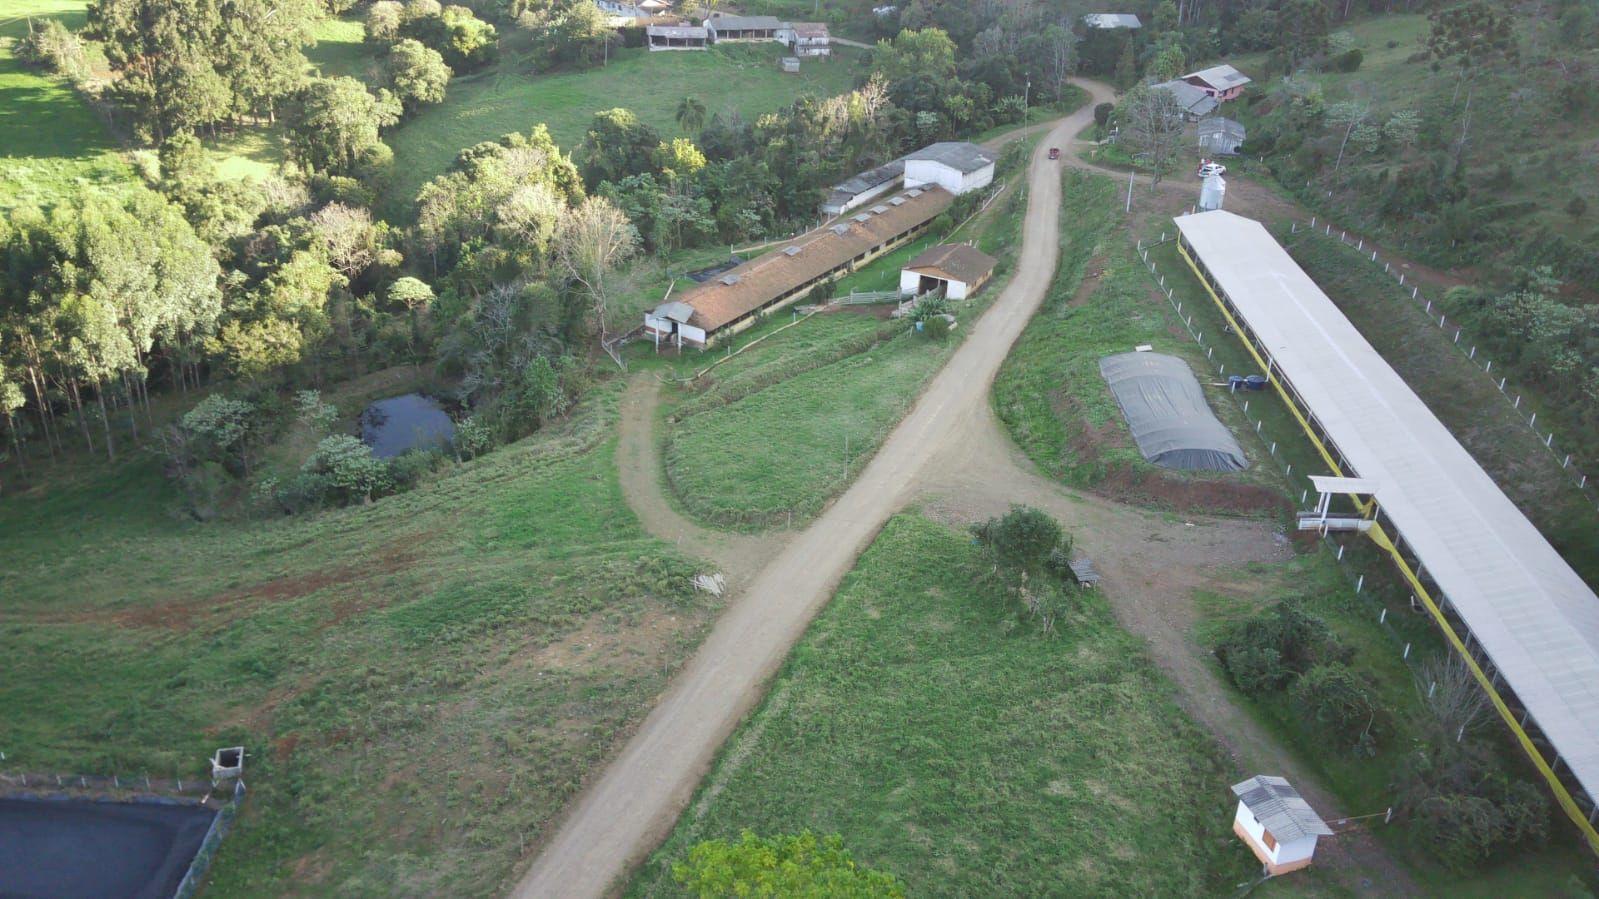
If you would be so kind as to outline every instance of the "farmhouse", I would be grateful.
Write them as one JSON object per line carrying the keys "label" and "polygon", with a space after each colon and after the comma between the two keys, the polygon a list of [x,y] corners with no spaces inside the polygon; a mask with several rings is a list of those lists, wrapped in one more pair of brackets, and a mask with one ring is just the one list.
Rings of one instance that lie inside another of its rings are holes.
{"label": "farmhouse", "polygon": [[1264,865],[1267,873],[1274,876],[1310,866],[1319,836],[1332,836],[1332,831],[1285,778],[1259,775],[1230,787],[1239,799],[1233,829]]}
{"label": "farmhouse", "polygon": [[898,159],[854,176],[834,186],[821,208],[822,213],[828,217],[839,215],[887,192],[898,186],[904,175],[905,164],[903,159]]}
{"label": "farmhouse", "polygon": [[1230,65],[1223,64],[1205,69],[1182,76],[1180,80],[1197,87],[1220,102],[1235,99],[1252,80]]}
{"label": "farmhouse", "polygon": [[710,40],[715,43],[734,42],[779,41],[778,32],[786,26],[774,16],[741,16],[719,15],[706,19],[703,24],[709,31]]}
{"label": "farmhouse", "polygon": [[1185,121],[1199,121],[1217,108],[1219,101],[1213,96],[1202,89],[1182,80],[1173,80],[1151,85],[1152,90],[1164,89],[1172,93],[1176,99]]}
{"label": "farmhouse", "polygon": [[995,170],[995,158],[990,152],[975,144],[967,142],[938,142],[904,156],[904,185],[908,188],[935,184],[956,195],[983,187],[992,182]]}
{"label": "farmhouse", "polygon": [[966,299],[980,289],[992,275],[996,262],[994,258],[967,244],[948,244],[933,247],[914,258],[901,270],[900,287],[902,293],[922,294],[942,291],[945,297],[954,300]]}
{"label": "farmhouse", "polygon": [[645,315],[646,333],[657,339],[672,339],[680,346],[704,347],[755,324],[758,314],[778,310],[803,298],[820,282],[837,274],[850,271],[922,234],[954,200],[952,193],[937,187],[907,189],[859,214],[813,232],[685,291],[675,302],[664,303]]}
{"label": "farmhouse", "polygon": [[1101,30],[1132,29],[1141,29],[1141,20],[1134,14],[1100,13],[1091,13],[1083,16],[1082,21],[1087,28]]}
{"label": "farmhouse", "polygon": [[1197,126],[1197,139],[1199,152],[1205,156],[1236,155],[1246,136],[1245,125],[1231,119],[1212,115],[1201,119]]}
{"label": "farmhouse", "polygon": [[673,26],[651,25],[646,27],[646,35],[648,47],[651,51],[664,50],[703,50],[707,48],[709,40],[707,29],[701,26],[691,26],[677,25]]}
{"label": "farmhouse", "polygon": [[778,32],[777,39],[788,47],[793,55],[801,58],[816,57],[827,57],[831,55],[830,33],[827,25],[822,23],[794,23],[783,25]]}

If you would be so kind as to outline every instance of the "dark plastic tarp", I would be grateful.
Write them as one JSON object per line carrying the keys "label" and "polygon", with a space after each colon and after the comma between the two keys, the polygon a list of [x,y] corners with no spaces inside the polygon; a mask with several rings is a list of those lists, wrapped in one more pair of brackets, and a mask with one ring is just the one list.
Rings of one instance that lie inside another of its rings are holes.
{"label": "dark plastic tarp", "polygon": [[1141,453],[1149,462],[1166,468],[1183,470],[1238,471],[1247,467],[1247,459],[1231,432],[1214,416],[1194,375],[1184,361],[1172,356],[1146,352],[1135,352],[1101,358],[1100,370],[1122,410]]}

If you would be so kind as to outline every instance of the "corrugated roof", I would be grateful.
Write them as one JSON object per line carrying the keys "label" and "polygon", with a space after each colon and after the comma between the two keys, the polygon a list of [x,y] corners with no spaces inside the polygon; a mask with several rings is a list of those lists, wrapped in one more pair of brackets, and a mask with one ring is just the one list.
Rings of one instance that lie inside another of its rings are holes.
{"label": "corrugated roof", "polygon": [[651,25],[646,27],[647,36],[653,37],[657,36],[680,39],[708,39],[708,33],[706,28],[699,26],[665,26]]}
{"label": "corrugated roof", "polygon": [[1236,121],[1220,116],[1208,116],[1197,123],[1197,133],[1200,138],[1218,134],[1233,138],[1241,142],[1245,139],[1246,130],[1244,125]]}
{"label": "corrugated roof", "polygon": [[1274,776],[1258,775],[1231,787],[1232,791],[1272,836],[1280,842],[1292,841],[1308,836],[1331,836],[1333,832],[1285,778]]}
{"label": "corrugated roof", "polygon": [[1181,76],[1182,80],[1196,79],[1218,90],[1223,90],[1249,83],[1253,80],[1230,65],[1223,64],[1201,70]]}
{"label": "corrugated roof", "polygon": [[793,23],[788,26],[797,38],[811,40],[829,38],[830,34],[828,26],[824,23]]}
{"label": "corrugated roof", "polygon": [[1151,89],[1166,89],[1174,95],[1179,106],[1188,113],[1197,116],[1204,116],[1216,109],[1219,104],[1216,99],[1197,86],[1181,80],[1172,80],[1151,85]]}
{"label": "corrugated roof", "polygon": [[719,31],[775,30],[783,27],[782,21],[773,16],[716,16],[705,20],[705,25]]}
{"label": "corrugated roof", "polygon": [[[681,295],[681,300],[696,310],[691,324],[712,333],[749,313],[762,308],[799,285],[839,268],[850,260],[929,221],[950,207],[954,196],[940,188],[928,188],[917,197],[880,215],[867,215],[864,222],[843,222],[805,236],[736,267],[729,274],[738,275],[738,282],[730,285],[715,281],[704,282]],[[786,253],[789,246],[798,246],[803,251],[793,256]]]}
{"label": "corrugated roof", "polygon": [[1260,223],[1219,209],[1175,218],[1179,230],[1348,463],[1346,474],[1378,482],[1375,499],[1589,796],[1599,795],[1599,598],[1414,392]]}
{"label": "corrugated roof", "polygon": [[974,172],[995,162],[994,158],[987,150],[973,143],[956,141],[946,141],[932,144],[903,157],[905,161],[934,161],[966,173]]}
{"label": "corrugated roof", "polygon": [[694,309],[686,303],[679,301],[669,301],[663,303],[655,308],[652,314],[659,318],[664,318],[681,323],[688,322],[692,316]]}
{"label": "corrugated roof", "polygon": [[905,266],[906,270],[927,274],[946,280],[954,280],[970,284],[979,281],[991,273],[996,263],[996,259],[967,244],[947,244],[933,247],[920,254]]}
{"label": "corrugated roof", "polygon": [[858,174],[840,183],[833,188],[835,192],[851,195],[856,195],[867,192],[902,176],[904,169],[904,159],[896,160]]}
{"label": "corrugated roof", "polygon": [[1082,17],[1085,24],[1090,28],[1105,29],[1117,29],[1121,28],[1136,29],[1141,28],[1141,22],[1137,16],[1132,14],[1100,13],[1090,13]]}

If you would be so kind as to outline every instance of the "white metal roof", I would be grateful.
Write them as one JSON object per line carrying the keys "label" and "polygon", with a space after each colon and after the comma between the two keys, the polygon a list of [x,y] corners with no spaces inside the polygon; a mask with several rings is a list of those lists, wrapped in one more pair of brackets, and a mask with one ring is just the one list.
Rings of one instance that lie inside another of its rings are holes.
{"label": "white metal roof", "polygon": [[1599,598],[1259,222],[1218,209],[1175,218],[1178,229],[1255,334],[1285,380],[1293,385],[1357,476],[1378,482],[1377,500],[1590,796],[1599,796]]}
{"label": "white metal roof", "polygon": [[1230,787],[1232,791],[1249,810],[1258,822],[1280,842],[1292,841],[1308,836],[1331,836],[1333,832],[1287,780],[1279,776],[1258,775]]}
{"label": "white metal roof", "polygon": [[1101,13],[1088,13],[1081,18],[1089,28],[1110,29],[1122,28],[1135,29],[1141,28],[1141,22],[1137,16],[1133,14]]}
{"label": "white metal roof", "polygon": [[1221,64],[1181,76],[1182,80],[1198,79],[1219,90],[1223,90],[1248,83],[1253,80],[1229,64]]}

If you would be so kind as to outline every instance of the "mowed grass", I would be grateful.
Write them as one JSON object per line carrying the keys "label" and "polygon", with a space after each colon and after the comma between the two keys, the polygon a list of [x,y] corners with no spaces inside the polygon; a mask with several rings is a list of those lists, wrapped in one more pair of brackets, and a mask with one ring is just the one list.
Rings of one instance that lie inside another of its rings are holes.
{"label": "mowed grass", "polygon": [[118,152],[117,144],[102,118],[66,80],[24,66],[13,56],[14,41],[27,33],[29,19],[56,18],[75,30],[84,26],[85,0],[9,0],[0,7],[0,211],[27,203],[53,204],[80,185],[115,186],[132,178],[132,171]]}
{"label": "mowed grass", "polygon": [[[1574,488],[1574,480],[1497,388],[1497,384],[1451,343],[1453,330],[1442,330],[1396,281],[1366,257],[1338,241],[1303,233],[1284,242],[1294,257],[1389,364],[1395,369],[1511,498],[1590,584],[1599,584],[1599,516],[1589,495]],[[1540,422],[1551,420],[1548,414],[1539,414]]]}
{"label": "mowed grass", "polygon": [[389,219],[407,221],[415,214],[410,208],[421,186],[446,170],[462,148],[545,123],[560,148],[572,152],[581,142],[595,112],[618,107],[627,108],[668,137],[680,133],[674,119],[676,105],[685,95],[699,98],[710,114],[739,113],[748,122],[807,93],[828,97],[848,89],[859,71],[857,51],[840,52],[830,61],[806,62],[797,76],[779,71],[780,48],[774,44],[757,44],[693,52],[652,52],[640,48],[617,51],[606,66],[585,71],[541,75],[530,73],[528,62],[510,54],[487,72],[453,79],[443,103],[423,110],[388,137],[395,154],[394,176],[378,207]]}
{"label": "mowed grass", "polygon": [[987,565],[968,535],[911,513],[892,518],[797,647],[762,706],[733,738],[670,838],[641,871],[630,893],[637,897],[680,896],[668,868],[701,839],[736,837],[740,831],[840,833],[860,864],[894,872],[914,896],[1219,895],[1258,866],[1229,832],[1232,800],[1215,746],[1179,710],[1137,641],[1118,627],[1100,597],[1089,593],[1051,638],[1043,636],[1004,597],[976,584]]}
{"label": "mowed grass", "polygon": [[674,494],[692,513],[713,523],[732,526],[762,526],[801,523],[818,513],[827,500],[844,489],[912,404],[924,383],[943,364],[950,343],[939,344],[907,332],[867,350],[796,376],[734,402],[686,418],[673,429],[667,444],[665,467]]}
{"label": "mowed grass", "polygon": [[1003,364],[992,391],[995,410],[1019,445],[1049,475],[1074,487],[1103,488],[1125,498],[1181,507],[1210,504],[1210,510],[1259,506],[1281,485],[1280,473],[1224,391],[1206,387],[1213,412],[1233,429],[1251,465],[1238,473],[1174,472],[1150,464],[1139,452],[1119,407],[1099,371],[1099,359],[1147,345],[1159,352],[1184,358],[1202,385],[1218,380],[1215,369],[1178,322],[1157,290],[1123,226],[1114,183],[1108,178],[1071,171],[1065,174],[1062,210],[1062,247],[1056,277],[1044,304]]}
{"label": "mowed grass", "polygon": [[149,460],[63,479],[53,489],[8,497],[0,509],[0,648],[9,661],[0,685],[0,734],[9,771],[200,777],[216,746],[245,745],[250,796],[211,873],[214,895],[486,895],[503,893],[553,817],[645,711],[707,624],[713,606],[682,588],[694,566],[645,534],[620,497],[613,455],[616,388],[605,385],[571,422],[444,474],[420,489],[366,506],[271,521],[187,524],[171,514],[172,490]]}

